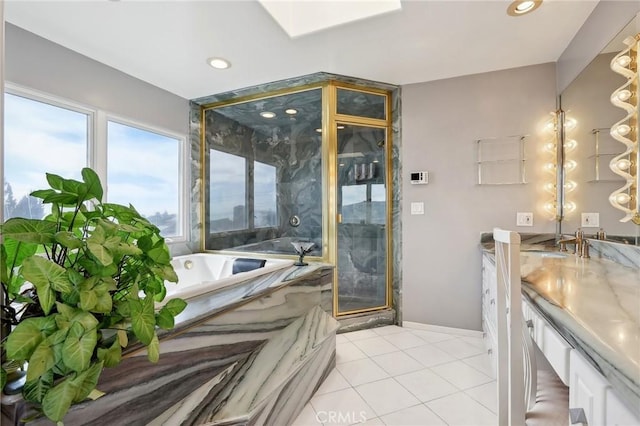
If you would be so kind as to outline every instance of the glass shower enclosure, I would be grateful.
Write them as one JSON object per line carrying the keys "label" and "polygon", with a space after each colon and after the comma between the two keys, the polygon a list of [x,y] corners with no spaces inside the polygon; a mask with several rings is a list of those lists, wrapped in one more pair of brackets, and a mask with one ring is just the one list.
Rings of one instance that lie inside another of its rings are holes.
{"label": "glass shower enclosure", "polygon": [[204,209],[203,250],[217,252],[282,256],[295,256],[293,242],[312,242],[315,247],[306,259],[328,262],[336,265],[334,289],[334,315],[338,316],[387,308],[391,305],[390,290],[391,263],[389,259],[391,230],[389,161],[390,143],[389,92],[328,81],[304,87],[246,98],[234,99],[203,106],[202,136]]}

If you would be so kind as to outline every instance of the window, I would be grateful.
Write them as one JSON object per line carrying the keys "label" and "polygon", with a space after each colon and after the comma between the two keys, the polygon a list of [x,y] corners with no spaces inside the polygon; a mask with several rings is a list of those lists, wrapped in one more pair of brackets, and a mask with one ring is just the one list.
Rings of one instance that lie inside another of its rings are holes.
{"label": "window", "polygon": [[4,220],[12,217],[43,218],[50,211],[45,211],[39,199],[29,196],[30,192],[48,187],[45,172],[57,174],[66,178],[81,179],[80,173],[82,168],[87,166],[87,155],[91,117],[90,112],[55,105],[51,102],[38,100],[5,92],[5,109],[4,177]]}
{"label": "window", "polygon": [[254,224],[255,228],[277,226],[277,206],[276,167],[256,161],[254,164]]}
{"label": "window", "polygon": [[181,165],[182,139],[108,120],[107,127],[107,198],[110,202],[128,205],[130,203],[145,217],[158,227],[164,237],[173,237],[182,235],[181,222],[181,195],[182,169]]}
{"label": "window", "polygon": [[248,228],[246,197],[247,175],[245,158],[216,150],[210,150],[210,198],[211,232],[221,232]]}

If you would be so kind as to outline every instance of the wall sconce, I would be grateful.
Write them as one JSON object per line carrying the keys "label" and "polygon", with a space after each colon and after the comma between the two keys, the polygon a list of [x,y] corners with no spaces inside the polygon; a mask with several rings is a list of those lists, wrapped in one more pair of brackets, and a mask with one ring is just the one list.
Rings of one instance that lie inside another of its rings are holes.
{"label": "wall sconce", "polygon": [[[573,160],[567,160],[566,155],[577,147],[577,142],[566,137],[567,133],[576,128],[577,124],[575,119],[566,117],[564,111],[560,110],[551,113],[552,117],[546,124],[545,128],[549,134],[549,139],[545,142],[544,149],[548,157],[543,167],[549,174],[548,180],[543,185],[544,190],[550,194],[550,198],[544,205],[544,211],[548,213],[551,219],[561,221],[565,214],[573,212],[576,208],[575,203],[568,200],[567,194],[573,191],[577,186],[576,182],[569,179],[569,175],[577,166],[577,162]],[[562,163],[562,167],[557,166]]]}
{"label": "wall sconce", "polygon": [[626,222],[630,220],[640,226],[640,215],[639,211],[640,199],[639,177],[640,173],[640,156],[638,146],[638,100],[639,94],[638,59],[638,51],[640,47],[640,33],[633,37],[627,37],[623,42],[627,47],[615,56],[612,60],[610,66],[613,71],[627,78],[626,82],[612,93],[610,100],[613,105],[622,109],[626,112],[626,116],[611,127],[610,133],[613,138],[626,146],[625,151],[613,158],[610,163],[611,171],[624,178],[625,184],[620,188],[611,193],[609,200],[612,206],[624,212],[625,216],[619,221]]}

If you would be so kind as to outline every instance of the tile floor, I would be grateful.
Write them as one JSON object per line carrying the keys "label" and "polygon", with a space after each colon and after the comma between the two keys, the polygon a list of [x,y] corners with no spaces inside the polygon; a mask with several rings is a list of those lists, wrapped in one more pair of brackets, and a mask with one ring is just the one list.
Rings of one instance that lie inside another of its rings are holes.
{"label": "tile floor", "polygon": [[394,326],[338,334],[336,344],[336,367],[293,423],[294,426],[343,425],[385,425],[394,426],[463,425],[467,426],[496,425],[496,383],[490,376],[490,365],[481,338]]}

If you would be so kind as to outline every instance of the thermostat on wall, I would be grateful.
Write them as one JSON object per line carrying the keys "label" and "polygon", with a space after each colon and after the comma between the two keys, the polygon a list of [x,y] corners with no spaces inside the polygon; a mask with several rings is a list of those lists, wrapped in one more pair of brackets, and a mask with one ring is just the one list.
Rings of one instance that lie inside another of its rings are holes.
{"label": "thermostat on wall", "polygon": [[410,175],[411,184],[427,184],[428,182],[428,171],[419,171],[417,172],[411,172]]}

